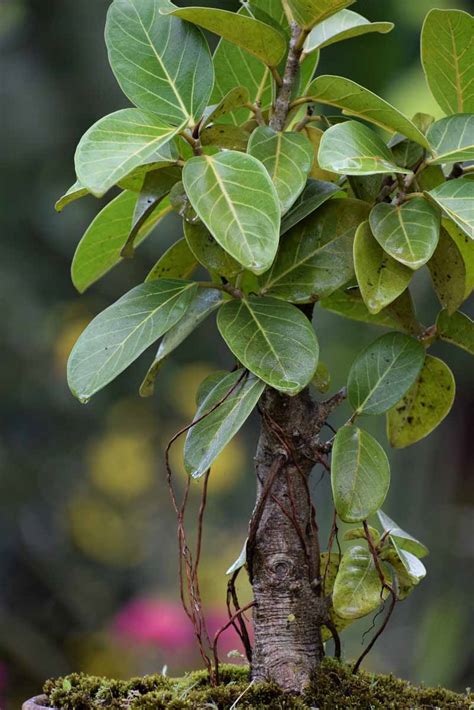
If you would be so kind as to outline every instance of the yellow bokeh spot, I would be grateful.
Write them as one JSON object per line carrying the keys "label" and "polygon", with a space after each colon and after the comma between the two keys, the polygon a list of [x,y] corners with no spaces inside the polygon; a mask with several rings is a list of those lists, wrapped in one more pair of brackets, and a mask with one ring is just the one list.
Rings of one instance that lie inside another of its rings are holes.
{"label": "yellow bokeh spot", "polygon": [[54,363],[56,371],[60,373],[64,373],[70,353],[73,347],[81,334],[90,322],[90,318],[82,317],[66,321],[63,325],[58,335],[54,344]]}
{"label": "yellow bokeh spot", "polygon": [[202,363],[193,363],[195,364],[185,365],[180,367],[172,378],[170,390],[173,394],[173,403],[176,411],[182,414],[191,420],[194,416],[196,411],[196,394],[199,386],[206,377],[212,373],[214,368],[210,364]]}
{"label": "yellow bokeh spot", "polygon": [[[212,493],[225,493],[232,489],[239,480],[245,475],[246,465],[246,450],[241,440],[238,436],[231,440],[212,465],[209,483],[209,491]],[[183,459],[183,453],[185,437],[184,436],[174,444],[170,453],[170,463],[172,468],[173,474],[182,478],[186,477]],[[200,486],[200,481],[195,481],[194,486]]]}
{"label": "yellow bokeh spot", "polygon": [[153,484],[155,476],[155,453],[154,448],[147,436],[138,432],[126,433],[111,432],[89,445],[87,455],[90,478],[97,488],[118,500],[125,501],[142,495],[148,491]]}

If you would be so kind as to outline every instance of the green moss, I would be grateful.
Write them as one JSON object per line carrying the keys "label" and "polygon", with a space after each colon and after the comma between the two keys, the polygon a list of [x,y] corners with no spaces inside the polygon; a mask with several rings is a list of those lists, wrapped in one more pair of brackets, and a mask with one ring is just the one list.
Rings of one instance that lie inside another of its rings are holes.
{"label": "green moss", "polygon": [[472,694],[461,695],[440,688],[436,689],[418,688],[392,676],[377,675],[361,672],[357,676],[352,675],[350,667],[327,658],[316,673],[311,687],[306,695],[301,697],[283,695],[277,687],[271,684],[250,685],[248,669],[234,666],[221,666],[221,684],[217,687],[209,687],[206,673],[202,671],[189,674],[179,680],[156,675],[124,681],[118,681],[75,674],[45,683],[44,689],[50,705],[61,710],[93,710],[97,709],[130,710],[196,710],[207,708],[218,710],[227,710],[242,696],[238,703],[239,710],[247,709],[258,710],[308,710],[316,707],[320,710],[380,710],[411,710],[435,708],[469,709],[474,701]]}

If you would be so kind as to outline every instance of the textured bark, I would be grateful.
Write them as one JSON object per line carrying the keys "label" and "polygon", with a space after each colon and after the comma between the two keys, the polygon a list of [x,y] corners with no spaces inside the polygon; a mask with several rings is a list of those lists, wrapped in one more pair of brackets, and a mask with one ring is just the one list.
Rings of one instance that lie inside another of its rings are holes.
{"label": "textured bark", "polygon": [[320,629],[324,618],[324,602],[320,593],[319,564],[319,545],[315,519],[312,510],[307,483],[313,464],[303,453],[318,432],[320,426],[317,407],[306,390],[293,399],[268,389],[261,400],[262,428],[256,459],[257,485],[258,489],[257,502],[250,528],[248,551],[248,567],[256,604],[254,611],[254,644],[252,662],[252,673],[255,680],[272,680],[286,691],[300,692],[308,685],[312,673],[324,655]]}

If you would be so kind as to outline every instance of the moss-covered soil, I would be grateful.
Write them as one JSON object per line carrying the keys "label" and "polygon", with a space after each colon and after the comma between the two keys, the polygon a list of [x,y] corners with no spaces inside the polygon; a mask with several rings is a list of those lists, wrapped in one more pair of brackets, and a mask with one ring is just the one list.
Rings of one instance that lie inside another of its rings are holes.
{"label": "moss-covered soil", "polygon": [[317,673],[307,695],[302,697],[284,696],[275,686],[268,684],[252,685],[249,680],[248,669],[225,665],[221,669],[221,684],[217,687],[209,687],[206,672],[195,672],[177,680],[158,675],[133,679],[129,681],[118,681],[76,674],[46,682],[44,689],[50,706],[63,710],[92,710],[96,709],[133,710],[197,710],[208,708],[219,710],[267,709],[278,710],[400,709],[407,710],[438,708],[452,708],[458,710],[474,708],[474,696],[470,694],[461,695],[442,689],[418,688],[391,676],[376,675],[363,672],[353,676],[350,667],[327,658]]}

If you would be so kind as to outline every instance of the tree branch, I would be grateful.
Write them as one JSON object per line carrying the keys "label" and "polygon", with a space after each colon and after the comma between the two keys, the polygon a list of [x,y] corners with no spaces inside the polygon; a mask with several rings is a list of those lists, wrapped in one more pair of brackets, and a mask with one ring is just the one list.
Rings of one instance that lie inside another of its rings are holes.
{"label": "tree branch", "polygon": [[302,30],[293,22],[291,26],[292,33],[288,57],[281,87],[275,105],[275,110],[270,122],[270,127],[277,131],[283,131],[290,107],[291,95],[298,71],[300,58],[302,54],[305,36],[305,32]]}

